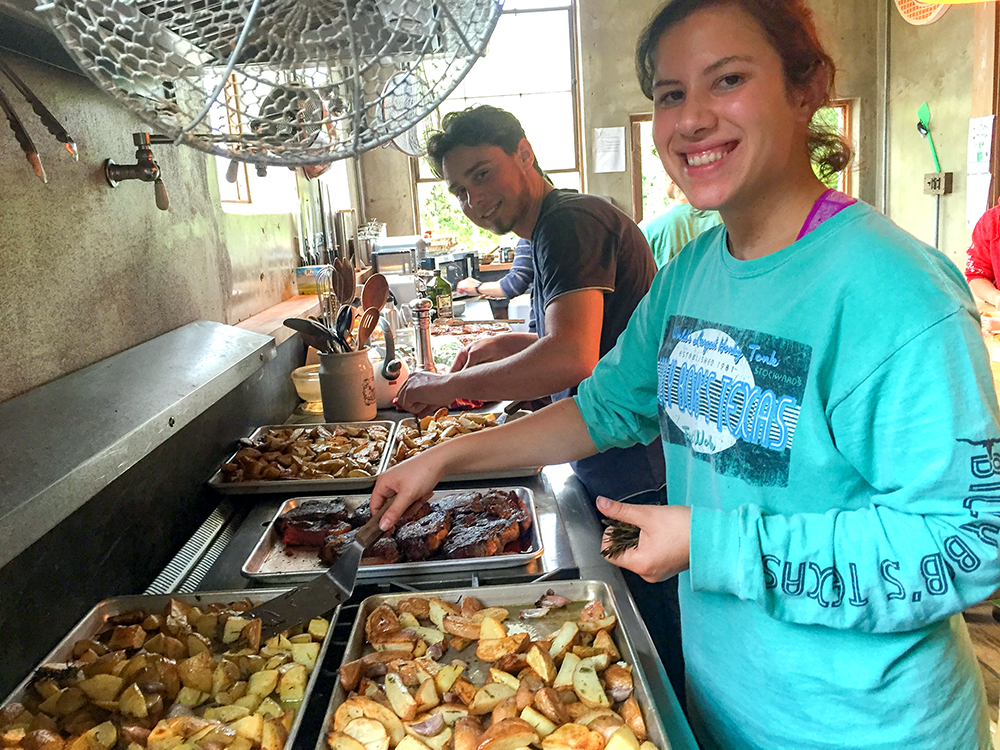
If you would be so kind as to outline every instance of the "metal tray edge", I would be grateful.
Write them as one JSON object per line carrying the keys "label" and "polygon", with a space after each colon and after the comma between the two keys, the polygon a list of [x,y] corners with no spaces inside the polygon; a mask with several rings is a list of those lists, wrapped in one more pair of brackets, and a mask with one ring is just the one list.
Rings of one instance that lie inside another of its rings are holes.
{"label": "metal tray edge", "polygon": [[[37,668],[44,664],[63,661],[71,652],[73,644],[78,640],[94,633],[104,624],[106,617],[136,608],[164,606],[173,598],[192,604],[238,601],[245,598],[267,600],[287,592],[289,587],[270,588],[145,595],[127,595],[107,598],[97,603],[75,624],[67,634],[24,678],[0,703],[0,708],[25,697]],[[307,682],[303,699],[299,705],[285,745],[285,750],[290,750],[298,732],[315,685],[321,671],[320,667],[330,646],[341,609],[337,607],[330,615],[328,632],[321,645],[316,664]]]}
{"label": "metal tray edge", "polygon": [[[288,503],[299,498],[292,497],[284,501],[274,515],[241,567],[240,572],[247,579],[263,583],[285,585],[302,582],[320,574],[321,570],[294,572],[257,573],[248,569],[250,562],[264,546],[276,520],[284,511]],[[502,489],[523,491],[527,495],[532,519],[532,536],[537,542],[537,549],[528,552],[482,558],[469,558],[481,562],[488,562],[492,564],[476,566],[480,568],[501,569],[525,565],[542,556],[545,550],[533,491],[528,487],[515,486]],[[441,572],[461,572],[462,560],[448,561],[435,560],[412,563],[399,563],[388,565],[360,566],[357,580],[371,580],[393,575],[415,573],[433,574]],[[434,492],[448,492],[448,489]],[[318,499],[314,496],[306,499]]]}
{"label": "metal tray edge", "polygon": [[[615,640],[622,657],[631,666],[637,690],[636,697],[642,707],[654,707],[643,712],[648,738],[661,750],[668,750],[672,747],[659,711],[653,703],[650,684],[638,658],[630,637],[621,623],[620,611],[613,590],[606,582],[598,580],[568,580],[506,585],[460,588],[371,595],[360,603],[344,652],[342,664],[359,657],[364,647],[364,628],[367,617],[377,605],[412,597],[435,597],[454,601],[464,595],[473,595],[489,606],[533,601],[550,589],[569,598],[589,597],[591,592],[600,591],[606,611],[610,608],[619,620]],[[325,743],[326,729],[330,724],[335,710],[346,697],[338,679],[335,685],[314,750],[327,750]]]}
{"label": "metal tray edge", "polygon": [[[520,467],[489,472],[472,472],[448,474],[439,481],[445,483],[469,481],[480,481],[496,479],[504,479],[530,477],[539,474],[543,467],[538,466],[534,467]],[[415,418],[409,417],[401,420],[397,423],[397,431],[393,434],[391,455],[395,453],[396,446],[399,435],[398,428],[405,425],[409,425],[416,422]],[[496,414],[499,419],[500,412],[484,412]],[[404,465],[404,461],[396,465]],[[386,469],[391,468],[387,464]]]}
{"label": "metal tray edge", "polygon": [[[386,446],[375,473],[372,477],[341,479],[260,480],[234,483],[229,483],[222,480],[222,465],[231,461],[239,449],[229,454],[216,471],[205,483],[210,487],[221,494],[284,494],[291,492],[361,490],[373,487],[378,476],[387,470],[391,449],[395,442],[397,423],[391,420],[369,420],[371,421],[323,423],[300,425],[307,427],[349,425],[359,425],[370,426],[379,425],[388,427]],[[286,429],[296,425],[264,425],[255,429],[247,438],[252,440],[268,429]]]}

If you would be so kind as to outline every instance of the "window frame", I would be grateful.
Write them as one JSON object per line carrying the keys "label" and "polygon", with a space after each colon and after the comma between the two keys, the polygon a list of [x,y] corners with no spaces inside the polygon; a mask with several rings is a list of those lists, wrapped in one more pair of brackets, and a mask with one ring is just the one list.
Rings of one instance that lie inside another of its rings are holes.
{"label": "window frame", "polygon": [[[571,168],[545,170],[548,175],[567,174],[577,174],[581,190],[585,189],[585,176],[583,164],[583,151],[581,117],[581,98],[579,82],[579,49],[577,35],[577,0],[568,0],[567,4],[531,8],[503,10],[502,15],[532,14],[559,11],[566,13],[569,39],[570,69],[570,95],[573,112],[573,150],[575,167]],[[438,183],[443,184],[443,180],[433,177],[421,177],[421,157],[408,157],[411,180],[411,193],[417,234],[424,234],[420,209],[419,185]],[[435,113],[439,121],[441,116],[440,105]]]}
{"label": "window frame", "polygon": [[[640,123],[652,121],[652,113],[643,112],[629,115],[631,187],[633,209],[632,214],[634,221],[639,224],[643,219],[642,169],[641,171],[642,150]],[[857,156],[857,141],[854,131],[854,113],[855,101],[851,99],[831,99],[826,108],[838,110],[841,114],[842,133],[852,146],[856,164]],[[854,195],[853,165],[839,172],[838,189],[848,195]]]}

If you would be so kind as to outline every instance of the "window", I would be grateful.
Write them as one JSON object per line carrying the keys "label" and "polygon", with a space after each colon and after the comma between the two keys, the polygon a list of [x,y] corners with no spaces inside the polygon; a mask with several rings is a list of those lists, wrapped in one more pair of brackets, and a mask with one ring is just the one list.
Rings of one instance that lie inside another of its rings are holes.
{"label": "window", "polygon": [[[578,189],[582,187],[574,24],[574,0],[507,0],[484,57],[479,60],[454,91],[438,108],[439,115],[481,104],[489,104],[508,110],[519,119],[542,167],[556,186]],[[415,171],[420,231],[431,230],[436,235],[453,235],[469,249],[485,251],[497,245],[497,237],[471,224],[463,215],[456,201],[431,171],[425,160],[421,159]]]}
{"label": "window", "polygon": [[[814,116],[814,120],[817,120],[845,136],[850,143],[856,143],[853,133],[852,110],[852,102],[845,100],[833,100],[828,107],[818,110]],[[829,187],[848,194],[852,194],[852,166],[847,169],[823,181]]]}
{"label": "window", "polygon": [[[230,183],[228,178],[232,164],[227,158],[216,157],[215,161],[222,208],[225,213],[258,214],[272,214],[298,212],[299,208],[298,192],[294,172],[277,166],[268,168],[265,176],[258,175],[254,167],[240,161],[235,168],[236,181]],[[258,101],[241,91],[235,76],[230,76],[223,89],[226,104],[225,115],[219,109],[211,112],[213,130],[235,134],[244,133],[243,112],[253,111],[260,106]],[[206,89],[210,91],[217,85],[218,79],[207,78]]]}

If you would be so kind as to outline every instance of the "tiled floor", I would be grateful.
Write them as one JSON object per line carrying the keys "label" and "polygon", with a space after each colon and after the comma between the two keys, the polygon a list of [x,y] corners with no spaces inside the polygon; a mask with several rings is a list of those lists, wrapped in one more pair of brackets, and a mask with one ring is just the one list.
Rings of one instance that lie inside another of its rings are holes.
{"label": "tiled floor", "polygon": [[998,717],[998,701],[1000,701],[1000,623],[992,617],[992,604],[986,601],[967,610],[964,614],[973,644],[984,678],[991,720],[997,723]]}

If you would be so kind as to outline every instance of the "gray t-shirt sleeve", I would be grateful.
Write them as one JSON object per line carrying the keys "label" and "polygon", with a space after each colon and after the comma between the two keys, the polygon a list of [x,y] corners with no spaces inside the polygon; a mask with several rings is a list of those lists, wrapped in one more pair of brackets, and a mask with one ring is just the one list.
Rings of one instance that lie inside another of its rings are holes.
{"label": "gray t-shirt sleeve", "polygon": [[587,289],[598,289],[604,292],[612,292],[615,288],[618,236],[597,217],[585,210],[561,210],[547,219],[544,228],[532,238],[536,275],[535,288],[540,294],[539,309],[543,311],[551,301],[567,293]]}

